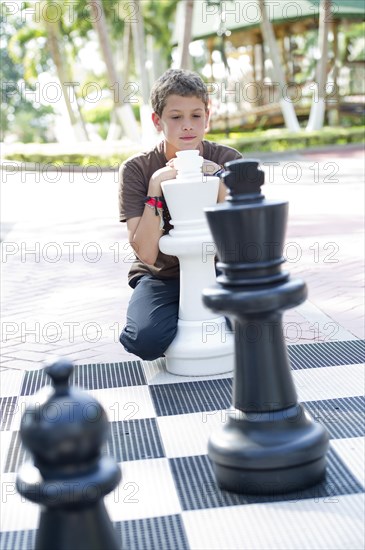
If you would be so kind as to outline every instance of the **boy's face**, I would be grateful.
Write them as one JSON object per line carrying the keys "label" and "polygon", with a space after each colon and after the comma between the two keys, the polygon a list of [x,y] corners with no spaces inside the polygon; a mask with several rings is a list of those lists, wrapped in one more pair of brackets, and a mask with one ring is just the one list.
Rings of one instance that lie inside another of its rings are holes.
{"label": "boy's face", "polygon": [[198,149],[208,125],[209,117],[209,112],[205,110],[205,106],[202,100],[194,96],[190,97],[186,97],[175,95],[169,95],[161,116],[153,113],[152,118],[156,129],[164,133],[166,144],[166,156],[168,160],[175,156],[176,151],[194,149]]}

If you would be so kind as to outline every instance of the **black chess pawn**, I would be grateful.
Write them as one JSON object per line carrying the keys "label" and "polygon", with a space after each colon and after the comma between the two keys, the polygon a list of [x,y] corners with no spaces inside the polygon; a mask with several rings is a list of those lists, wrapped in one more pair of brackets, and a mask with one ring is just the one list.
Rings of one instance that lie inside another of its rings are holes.
{"label": "black chess pawn", "polygon": [[320,424],[314,422],[297,399],[283,334],[282,315],[285,310],[300,305],[306,298],[306,284],[300,280],[291,280],[288,273],[281,270],[288,206],[285,201],[267,201],[259,189],[264,182],[264,173],[258,169],[258,161],[238,160],[227,163],[224,180],[229,192],[225,202],[205,210],[219,258],[217,266],[221,273],[217,279],[217,285],[203,290],[203,302],[214,311],[232,317],[235,327],[235,362],[233,386],[233,402],[224,427],[210,437],[208,451],[220,488],[243,493],[284,493],[307,487],[321,480],[325,474],[325,457],[328,445],[328,434]]}
{"label": "black chess pawn", "polygon": [[109,426],[105,411],[95,399],[86,393],[74,387],[69,387],[69,378],[73,370],[73,365],[67,361],[61,360],[46,368],[46,372],[52,378],[53,388],[48,386],[36,394],[32,403],[22,416],[20,432],[23,445],[33,454],[35,464],[27,463],[22,466],[17,477],[17,490],[26,498],[42,506],[39,526],[36,537],[36,550],[116,550],[120,548],[113,526],[105,508],[103,497],[116,487],[121,478],[120,469],[114,460],[107,456],[101,456],[101,449],[107,437]]}

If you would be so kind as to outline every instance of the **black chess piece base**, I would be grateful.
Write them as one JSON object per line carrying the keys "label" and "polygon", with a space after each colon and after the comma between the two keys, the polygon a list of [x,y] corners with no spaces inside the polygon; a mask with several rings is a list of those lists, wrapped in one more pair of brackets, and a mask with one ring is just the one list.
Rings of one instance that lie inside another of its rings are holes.
{"label": "black chess piece base", "polygon": [[211,436],[208,451],[220,489],[247,494],[282,494],[303,489],[321,481],[325,475],[325,451],[327,447],[327,435],[319,424],[313,422],[300,403],[287,409],[277,411],[244,413],[236,409],[231,409],[227,422],[222,429]]}

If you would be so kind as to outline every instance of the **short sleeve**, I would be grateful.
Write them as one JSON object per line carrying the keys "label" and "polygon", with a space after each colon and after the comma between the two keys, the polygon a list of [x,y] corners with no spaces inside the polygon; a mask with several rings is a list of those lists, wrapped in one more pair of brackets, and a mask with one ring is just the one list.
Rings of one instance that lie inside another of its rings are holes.
{"label": "short sleeve", "polygon": [[225,163],[242,158],[242,154],[240,152],[233,148],[225,145],[221,145],[217,143],[204,140],[204,158],[212,161],[219,165],[223,168]]}
{"label": "short sleeve", "polygon": [[144,209],[144,203],[146,195],[146,185],[145,178],[139,166],[132,159],[122,164],[119,171],[119,217],[121,222],[125,222],[130,218],[142,216]]}

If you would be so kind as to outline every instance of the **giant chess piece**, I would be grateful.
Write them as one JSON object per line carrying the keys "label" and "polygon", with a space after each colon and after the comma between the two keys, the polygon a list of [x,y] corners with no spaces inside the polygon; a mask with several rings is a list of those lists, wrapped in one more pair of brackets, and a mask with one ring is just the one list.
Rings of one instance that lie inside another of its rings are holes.
{"label": "giant chess piece", "polygon": [[240,493],[267,494],[283,493],[307,487],[321,480],[325,473],[325,457],[328,445],[328,434],[320,424],[314,422],[297,399],[295,387],[292,379],[282,327],[282,314],[284,310],[297,306],[306,299],[306,284],[300,280],[291,280],[287,272],[281,271],[288,206],[287,202],[266,200],[259,189],[264,182],[264,173],[258,169],[258,161],[238,160],[227,163],[224,180],[229,190],[228,198],[224,203],[206,209],[206,214],[218,252],[218,266],[222,271],[215,286],[204,290],[203,295],[204,303],[216,312],[228,314],[235,319],[235,362],[233,386],[233,403],[224,426],[210,437],[208,451],[219,486],[224,489]]}
{"label": "giant chess piece", "polygon": [[202,304],[202,290],[206,286],[214,283],[216,278],[213,248],[215,248],[204,213],[204,207],[216,204],[220,181],[218,177],[207,177],[202,174],[203,159],[197,150],[176,152],[175,166],[177,173],[176,179],[163,182],[162,187],[165,199],[171,215],[173,228],[168,235],[161,237],[159,244],[160,250],[166,254],[177,256],[180,263],[180,289],[179,312],[177,335],[165,353],[167,370],[175,375],[194,376],[210,375],[233,371],[234,340],[231,332],[227,331],[225,318],[216,316]]}
{"label": "giant chess piece", "polygon": [[53,388],[48,386],[36,394],[33,402],[26,410],[22,418],[20,432],[23,444],[34,455],[34,464],[27,463],[21,467],[17,477],[17,489],[22,496],[42,506],[39,526],[36,537],[36,550],[116,550],[120,548],[113,526],[105,508],[103,497],[116,487],[121,478],[120,470],[116,462],[109,457],[101,457],[101,448],[106,439],[109,427],[105,411],[95,399],[86,393],[68,385],[68,380],[74,367],[69,361],[59,361],[45,369],[53,383]]}

